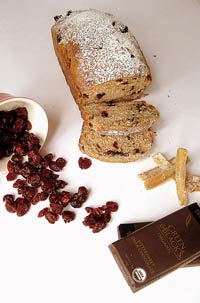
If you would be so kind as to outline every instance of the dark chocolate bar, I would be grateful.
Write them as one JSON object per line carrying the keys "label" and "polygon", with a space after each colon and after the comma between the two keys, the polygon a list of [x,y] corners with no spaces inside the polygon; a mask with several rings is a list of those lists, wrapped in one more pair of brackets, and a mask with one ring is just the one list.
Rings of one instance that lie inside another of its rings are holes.
{"label": "dark chocolate bar", "polygon": [[153,222],[140,222],[138,223],[128,223],[120,224],[118,227],[118,238],[120,239],[125,237],[129,235],[133,232]]}
{"label": "dark chocolate bar", "polygon": [[[153,222],[139,222],[137,223],[128,223],[120,224],[118,227],[118,238],[120,239],[125,237],[129,235],[133,232]],[[199,266],[200,266],[200,257],[197,258],[191,262],[185,265],[184,267]]]}
{"label": "dark chocolate bar", "polygon": [[200,257],[200,209],[197,203],[194,203],[189,206],[183,208],[153,223],[149,224],[127,236],[109,245],[110,250],[129,285],[134,292],[138,291],[144,287],[168,274],[178,268],[183,266]]}

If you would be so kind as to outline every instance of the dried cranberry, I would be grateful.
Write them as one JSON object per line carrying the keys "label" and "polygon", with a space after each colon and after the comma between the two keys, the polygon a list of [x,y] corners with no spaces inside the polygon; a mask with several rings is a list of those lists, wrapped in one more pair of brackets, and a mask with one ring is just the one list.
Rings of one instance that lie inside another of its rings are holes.
{"label": "dried cranberry", "polygon": [[28,162],[26,161],[23,165],[19,170],[18,173],[24,177],[25,178],[26,178],[35,173],[36,170],[35,167]]}
{"label": "dried cranberry", "polygon": [[4,194],[3,201],[4,202],[10,203],[14,201],[14,196],[9,194],[5,195]]}
{"label": "dried cranberry", "polygon": [[75,218],[75,213],[71,211],[63,211],[62,213],[62,217],[65,223],[68,223],[74,220]]}
{"label": "dried cranberry", "polygon": [[22,133],[26,128],[26,121],[20,117],[18,117],[15,122],[13,126],[13,131],[16,133]]}
{"label": "dried cranberry", "polygon": [[30,130],[32,129],[32,125],[30,121],[28,121],[27,124],[27,128],[25,129]]}
{"label": "dried cranberry", "polygon": [[56,21],[60,19],[62,16],[63,15],[57,15],[55,16],[54,17],[55,22]]}
{"label": "dried cranberry", "polygon": [[72,194],[70,192],[64,191],[61,193],[60,201],[63,206],[67,206],[72,197]]}
{"label": "dried cranberry", "polygon": [[52,161],[54,157],[52,153],[48,153],[50,154],[45,155],[42,162],[42,166],[44,167],[48,167],[51,162]]}
{"label": "dried cranberry", "polygon": [[58,33],[57,36],[57,41],[59,44],[62,40],[62,37],[60,33]]}
{"label": "dried cranberry", "polygon": [[106,204],[96,208],[88,207],[85,208],[88,214],[90,215],[87,215],[82,223],[92,229],[93,232],[95,233],[99,232],[106,227],[107,223],[110,221],[111,217],[111,212],[113,211],[117,211],[118,207],[118,205],[117,203],[112,201],[108,201]]}
{"label": "dried cranberry", "polygon": [[59,203],[60,197],[60,193],[56,191],[54,191],[50,194],[49,199],[49,201],[52,203]]}
{"label": "dried cranberry", "polygon": [[23,163],[21,162],[15,162],[14,164],[14,168],[15,172],[19,174],[21,170],[23,167]]}
{"label": "dried cranberry", "polygon": [[16,208],[17,216],[24,216],[28,211],[30,207],[30,203],[27,199],[23,198],[17,198],[15,201],[17,205],[17,210]]}
{"label": "dried cranberry", "polygon": [[45,208],[41,210],[40,211],[38,214],[38,216],[39,218],[45,216],[45,215],[49,209],[48,208],[47,206],[46,208]]}
{"label": "dried cranberry", "polygon": [[7,163],[7,168],[9,173],[15,173],[15,167],[13,162],[9,160]]}
{"label": "dried cranberry", "polygon": [[33,198],[31,202],[33,205],[34,205],[41,201],[45,201],[48,197],[48,194],[44,192],[39,192],[41,193],[37,193]]}
{"label": "dried cranberry", "polygon": [[49,223],[54,224],[58,219],[59,218],[57,214],[55,214],[49,210],[45,212],[45,218],[47,219]]}
{"label": "dried cranberry", "polygon": [[118,149],[119,147],[117,141],[114,141],[113,146],[114,148]]}
{"label": "dried cranberry", "polygon": [[47,153],[49,154],[46,154],[44,158],[45,160],[49,160],[52,161],[54,157],[55,156],[51,153]]}
{"label": "dried cranberry", "polygon": [[88,169],[92,164],[92,162],[89,158],[85,157],[86,158],[80,157],[78,161],[79,167],[82,169]]}
{"label": "dried cranberry", "polygon": [[41,180],[45,181],[47,179],[54,179],[54,175],[52,171],[48,169],[44,168],[41,168],[40,171],[40,176]]}
{"label": "dried cranberry", "polygon": [[16,179],[17,178],[17,174],[15,173],[8,173],[6,177],[7,179],[7,181],[12,181]]}
{"label": "dried cranberry", "polygon": [[112,201],[108,201],[107,203],[106,201],[106,208],[113,212],[117,211],[118,209],[118,204],[117,203]]}
{"label": "dried cranberry", "polygon": [[14,201],[10,202],[6,202],[5,205],[6,210],[11,213],[15,213],[17,209],[17,203]]}
{"label": "dried cranberry", "polygon": [[15,188],[19,188],[23,187],[26,183],[26,181],[21,179],[17,179],[13,184],[14,189]]}
{"label": "dried cranberry", "polygon": [[80,197],[77,193],[75,194],[74,194],[70,202],[71,206],[75,208],[80,208],[82,206],[83,202],[82,202]]}
{"label": "dried cranberry", "polygon": [[50,162],[46,160],[43,159],[41,165],[42,167],[47,168],[48,167]]}
{"label": "dried cranberry", "polygon": [[26,186],[25,188],[24,186],[24,191],[22,195],[22,196],[30,201],[34,198],[37,193],[37,189],[36,187]]}
{"label": "dried cranberry", "polygon": [[1,148],[0,155],[0,159],[10,156],[15,148],[16,145],[20,143],[21,139],[21,138],[26,131],[27,130],[28,118],[28,114],[26,108],[17,108],[17,109],[9,111],[0,111],[0,144]]}
{"label": "dried cranberry", "polygon": [[106,117],[108,117],[108,112],[104,111],[102,111],[101,114],[101,116],[105,118]]}
{"label": "dried cranberry", "polygon": [[17,188],[19,189],[17,190],[18,192],[18,194],[24,195],[26,191],[27,184],[25,182],[25,184]]}
{"label": "dried cranberry", "polygon": [[40,178],[39,174],[35,174],[33,175],[32,175],[27,178],[27,182],[31,184],[31,185],[35,187],[39,187],[40,185]]}
{"label": "dried cranberry", "polygon": [[106,223],[104,222],[100,222],[102,223],[96,223],[93,228],[93,230],[92,228],[93,233],[98,233],[99,232],[106,227]]}
{"label": "dried cranberry", "polygon": [[23,157],[20,155],[13,154],[13,156],[11,158],[12,161],[15,162],[22,162],[23,161]]}
{"label": "dried cranberry", "polygon": [[49,165],[49,168],[54,171],[58,172],[62,170],[62,168],[61,168],[57,165],[56,161],[51,161]]}
{"label": "dried cranberry", "polygon": [[67,162],[64,158],[59,158],[56,160],[56,164],[60,169],[61,170],[64,168]]}
{"label": "dried cranberry", "polygon": [[26,155],[26,151],[22,143],[17,143],[14,148],[14,152],[16,155],[25,156]]}
{"label": "dried cranberry", "polygon": [[49,194],[53,191],[54,187],[54,184],[52,179],[48,178],[48,179],[41,181],[41,189],[45,192]]}
{"label": "dried cranberry", "polygon": [[63,205],[55,203],[50,203],[50,209],[54,214],[61,215],[61,213],[62,215]]}
{"label": "dried cranberry", "polygon": [[68,10],[70,11],[67,11],[66,16],[68,16],[72,14],[72,10]]}
{"label": "dried cranberry", "polygon": [[28,112],[26,108],[24,107],[19,107],[15,109],[16,113],[18,117],[21,117],[25,120],[29,119],[28,118]]}
{"label": "dried cranberry", "polygon": [[89,194],[89,192],[87,188],[83,186],[80,186],[78,189],[78,194],[81,195],[85,196],[87,198]]}
{"label": "dried cranberry", "polygon": [[88,196],[88,191],[85,187],[81,186],[80,188],[79,186],[78,193],[75,193],[72,197],[70,201],[71,206],[75,208],[80,208],[85,201],[87,200]]}
{"label": "dried cranberry", "polygon": [[107,223],[111,220],[111,212],[108,210],[107,209],[104,213],[103,218],[104,222]]}
{"label": "dried cranberry", "polygon": [[99,93],[95,96],[97,96],[97,99],[101,99],[105,94],[106,93]]}
{"label": "dried cranberry", "polygon": [[42,162],[42,158],[37,149],[35,150],[36,149],[29,151],[28,154],[29,162],[37,166],[38,165]]}
{"label": "dried cranberry", "polygon": [[56,189],[63,189],[68,183],[63,180],[56,180],[54,184]]}
{"label": "dried cranberry", "polygon": [[91,207],[85,207],[86,212],[88,213],[92,213],[93,212],[93,208]]}
{"label": "dried cranberry", "polygon": [[33,133],[25,132],[21,139],[21,143],[22,142],[24,147],[27,151],[28,152],[34,150],[34,151],[38,150],[39,152],[40,146],[40,142],[39,138],[34,135]]}
{"label": "dried cranberry", "polygon": [[124,25],[120,25],[119,30],[123,33],[127,33],[128,31],[128,27]]}
{"label": "dried cranberry", "polygon": [[92,212],[87,216],[84,219],[83,223],[86,227],[87,226],[92,229],[93,232],[95,233],[99,232],[106,227],[106,222],[103,214],[97,214]]}

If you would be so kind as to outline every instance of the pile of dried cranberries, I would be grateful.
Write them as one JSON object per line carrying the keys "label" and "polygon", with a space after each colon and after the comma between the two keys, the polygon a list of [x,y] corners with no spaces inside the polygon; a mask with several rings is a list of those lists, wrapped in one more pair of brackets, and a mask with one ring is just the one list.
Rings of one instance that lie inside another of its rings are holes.
{"label": "pile of dried cranberries", "polygon": [[117,203],[112,201],[108,201],[105,205],[103,205],[100,207],[94,208],[90,207],[86,207],[85,209],[89,215],[84,218],[83,224],[86,226],[87,226],[92,229],[93,232],[96,233],[100,231],[105,228],[107,224],[111,219],[111,212],[114,212],[118,210],[118,205]]}
{"label": "pile of dried cranberries", "polygon": [[26,108],[22,107],[17,108],[17,109],[9,111],[0,111],[0,159],[10,156],[12,154],[15,144],[21,140],[25,132],[31,129],[31,124],[28,120],[28,114]]}
{"label": "pile of dried cranberries", "polygon": [[[29,132],[31,128],[31,124],[28,120],[28,114],[26,108],[22,107],[8,112],[0,112],[0,139],[0,158],[12,155],[11,160],[8,161],[7,166],[8,171],[7,178],[8,181],[14,181],[13,186],[21,196],[15,199],[13,195],[8,194],[3,197],[7,211],[22,216],[26,214],[32,205],[34,205],[49,198],[49,207],[46,207],[39,212],[38,217],[45,217],[49,223],[54,224],[61,216],[65,223],[71,222],[75,217],[75,213],[65,209],[69,204],[74,208],[80,208],[87,199],[89,194],[88,188],[81,186],[79,187],[77,193],[73,193],[63,190],[68,183],[63,180],[59,179],[59,172],[64,168],[67,162],[64,158],[60,158],[54,159],[54,155],[50,153],[43,156],[40,153],[40,141],[34,134]],[[110,220],[112,211],[116,211],[118,207],[116,202],[107,202],[106,205],[94,209],[90,207],[86,207],[86,211],[90,214],[84,219],[83,224],[92,228],[93,232],[98,232],[103,229]],[[84,158],[80,158],[78,162],[81,169],[86,169],[90,167],[92,163],[90,159]]]}

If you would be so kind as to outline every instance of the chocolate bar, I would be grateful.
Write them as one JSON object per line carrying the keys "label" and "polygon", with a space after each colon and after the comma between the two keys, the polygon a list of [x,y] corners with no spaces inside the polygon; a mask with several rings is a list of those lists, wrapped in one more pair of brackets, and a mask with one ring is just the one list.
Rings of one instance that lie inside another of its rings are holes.
{"label": "chocolate bar", "polygon": [[[119,239],[129,235],[133,232],[153,222],[139,222],[137,223],[128,223],[120,224],[118,227],[118,237]],[[199,266],[200,266],[200,257],[197,258],[191,262],[185,265],[184,267]]]}
{"label": "chocolate bar", "polygon": [[183,266],[191,262],[200,256],[200,209],[197,203],[193,203],[155,222],[149,224],[121,239],[109,245],[110,250],[132,291],[135,292],[154,282],[178,268]]}

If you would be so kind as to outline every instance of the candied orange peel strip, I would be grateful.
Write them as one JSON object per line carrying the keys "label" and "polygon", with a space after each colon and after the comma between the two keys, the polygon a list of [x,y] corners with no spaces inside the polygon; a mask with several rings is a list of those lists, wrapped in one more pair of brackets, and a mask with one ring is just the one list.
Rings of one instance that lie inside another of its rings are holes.
{"label": "candied orange peel strip", "polygon": [[[174,159],[173,157],[170,161],[168,160],[166,158],[162,153],[158,152],[159,153],[154,154],[152,157],[154,161],[161,169],[166,170],[172,167],[175,163],[175,157]],[[173,162],[174,163],[169,162],[172,161],[173,158]]]}
{"label": "candied orange peel strip", "polygon": [[[149,178],[152,178],[157,175],[162,173],[163,169],[161,166],[158,166],[142,173],[138,174],[138,177],[142,180],[144,181]],[[165,160],[168,161],[171,165],[175,165],[175,157],[174,157],[169,160]]]}
{"label": "candied orange peel strip", "polygon": [[186,186],[187,192],[189,192],[192,193],[190,192],[200,191],[200,176],[196,175],[187,174],[186,177]]}
{"label": "candied orange peel strip", "polygon": [[165,182],[174,176],[175,172],[175,166],[173,166],[169,168],[164,170],[162,169],[160,169],[160,172],[155,175],[152,176],[148,178],[144,181],[145,188],[149,190],[150,189],[154,188]]}
{"label": "candied orange peel strip", "polygon": [[[151,157],[158,166],[146,171],[139,174],[138,175],[139,178],[144,181],[147,189],[151,189],[163,183],[169,179],[171,174],[170,172],[166,173],[165,172],[163,177],[163,170],[167,170],[167,168],[174,166],[174,173],[171,177],[175,180],[175,168],[176,158],[174,157],[169,160],[161,153],[156,154]],[[200,191],[200,176],[187,173],[186,174],[186,179],[185,184],[187,192],[191,192]],[[189,157],[188,156],[187,161],[188,162],[189,161]],[[154,178],[156,178],[155,182]]]}
{"label": "candied orange peel strip", "polygon": [[186,205],[190,202],[189,201],[186,188],[186,168],[188,156],[188,152],[187,149],[182,148],[178,148],[176,156],[175,170],[175,174],[176,188],[179,201],[180,205]]}

